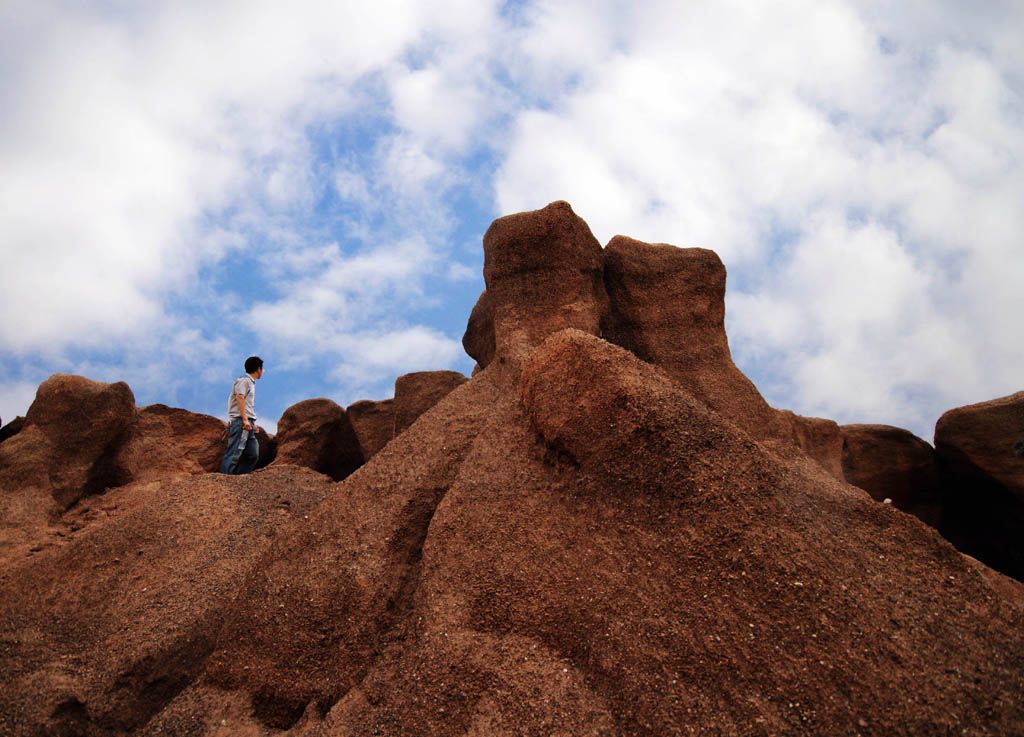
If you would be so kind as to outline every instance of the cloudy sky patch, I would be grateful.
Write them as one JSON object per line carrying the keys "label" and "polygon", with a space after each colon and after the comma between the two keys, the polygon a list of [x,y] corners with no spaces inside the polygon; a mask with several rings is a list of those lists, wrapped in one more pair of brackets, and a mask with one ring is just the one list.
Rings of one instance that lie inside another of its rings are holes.
{"label": "cloudy sky patch", "polygon": [[244,2],[65,3],[9,2],[0,11],[0,312],[0,416],[24,413],[34,387],[56,370],[129,381],[140,403],[163,402],[221,416],[229,382],[251,352],[268,361],[259,401],[269,424],[294,400],[327,395],[340,403],[389,396],[396,375],[413,370],[473,368],[460,346],[461,333],[482,284],[480,238],[492,218],[566,198],[604,243],[614,234],[717,250],[729,270],[727,317],[733,356],[774,405],[844,421],[904,425],[930,440],[933,422],[944,409],[1018,391],[1024,339],[1012,322],[1024,309],[1024,166],[1024,11],[1017,3],[739,2],[410,2]]}

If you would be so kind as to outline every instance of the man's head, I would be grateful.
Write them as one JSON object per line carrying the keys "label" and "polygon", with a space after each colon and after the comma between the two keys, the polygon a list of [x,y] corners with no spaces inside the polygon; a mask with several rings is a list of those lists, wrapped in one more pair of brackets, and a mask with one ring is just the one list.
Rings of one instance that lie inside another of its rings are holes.
{"label": "man's head", "polygon": [[244,368],[247,374],[255,376],[257,372],[262,373],[263,363],[262,359],[257,356],[252,356],[247,358],[244,364]]}

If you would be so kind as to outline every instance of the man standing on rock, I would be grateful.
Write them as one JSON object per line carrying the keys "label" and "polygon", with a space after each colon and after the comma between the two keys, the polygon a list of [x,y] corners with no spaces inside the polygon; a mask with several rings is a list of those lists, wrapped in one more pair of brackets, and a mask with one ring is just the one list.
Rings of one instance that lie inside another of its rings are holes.
{"label": "man standing on rock", "polygon": [[249,473],[255,468],[259,454],[259,446],[256,437],[256,415],[254,409],[255,381],[263,376],[263,361],[257,356],[250,356],[244,363],[246,375],[235,380],[229,398],[228,413],[229,417],[228,432],[228,448],[220,467],[220,473],[237,475]]}

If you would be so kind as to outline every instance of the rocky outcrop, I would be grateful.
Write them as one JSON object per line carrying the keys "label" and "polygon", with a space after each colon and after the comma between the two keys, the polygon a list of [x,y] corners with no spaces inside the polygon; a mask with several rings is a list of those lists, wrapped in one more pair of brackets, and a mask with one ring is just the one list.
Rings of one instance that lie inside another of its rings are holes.
{"label": "rocky outcrop", "polygon": [[126,478],[135,481],[147,481],[217,471],[226,448],[225,423],[214,417],[160,404],[155,404],[140,408],[131,427],[129,435],[118,452],[116,461],[119,468],[123,469]]}
{"label": "rocky outcrop", "polygon": [[336,481],[345,478],[363,463],[363,457],[355,431],[344,409],[330,399],[318,398],[301,401],[286,409],[279,422],[276,437],[277,452],[273,464],[293,464],[307,467],[329,476]]}
{"label": "rocky outcrop", "polygon": [[1024,462],[1015,452],[1015,445],[1024,434],[1024,391],[1009,396],[948,411],[937,421],[935,433],[935,451],[942,464],[948,487],[942,531],[963,550],[1015,578],[1024,579],[1024,490]]}
{"label": "rocky outcrop", "polygon": [[368,400],[360,400],[349,406],[346,411],[358,439],[363,457],[367,462],[381,450],[394,436],[395,417],[392,399],[378,401]]}
{"label": "rocky outcrop", "polygon": [[[55,510],[65,510],[84,497],[124,483],[128,480],[127,471],[117,463],[117,454],[135,419],[134,396],[125,382],[107,384],[67,374],[55,374],[40,385],[36,397],[28,411],[22,431],[0,445],[0,483],[8,487],[40,486],[51,496]],[[33,470],[23,477],[19,470],[28,466],[45,470],[45,474]]]}
{"label": "rocky outcrop", "polygon": [[[123,529],[142,529],[138,537],[99,530],[72,553],[31,570],[25,556],[0,571],[0,644],[0,728],[15,736],[94,732],[208,735],[285,733],[292,736],[532,734],[656,736],[671,734],[1020,734],[1024,729],[1024,588],[958,552],[929,527],[837,478],[804,453],[783,454],[801,431],[807,444],[832,447],[827,426],[794,420],[767,439],[747,428],[741,398],[710,396],[713,379],[688,382],[599,336],[603,281],[593,285],[593,254],[566,204],[501,219],[488,233],[488,263],[516,265],[493,273],[486,286],[494,298],[495,356],[487,367],[449,392],[356,472],[297,511],[281,500],[280,527],[265,524],[266,510],[311,471],[279,465],[245,479],[203,475],[157,490],[156,498],[212,497],[209,504],[154,509],[153,519],[197,515],[184,525],[186,563],[178,573],[167,556],[142,569],[155,536],[167,534],[134,517]],[[86,568],[92,559],[104,563],[71,594],[60,589],[62,563]],[[39,600],[23,598],[28,580],[41,580]],[[114,492],[125,509],[137,484]],[[222,507],[231,511],[223,533],[216,514]],[[236,547],[260,556],[239,560]],[[205,612],[203,625],[185,613]],[[547,280],[547,263],[562,281]],[[278,486],[261,485],[276,473]]]}
{"label": "rocky outcrop", "polygon": [[1015,445],[1024,435],[1024,392],[1019,392],[1008,396],[951,410],[943,414],[937,422],[935,432],[935,450],[950,471],[966,481],[991,482],[1004,488],[1015,497],[1024,502],[1024,465],[1015,450]]}
{"label": "rocky outcrop", "polygon": [[715,252],[699,248],[680,248],[665,244],[650,244],[617,235],[605,249],[605,280],[611,307],[604,321],[604,334],[606,339],[629,350],[641,359],[660,367],[688,391],[726,418],[761,437],[765,432],[778,431],[776,415],[754,386],[733,364],[724,327],[726,270]]}
{"label": "rocky outcrop", "polygon": [[608,303],[603,281],[603,256],[601,247],[584,221],[575,214],[567,202],[555,202],[540,210],[495,219],[484,235],[484,273],[490,310],[493,314],[494,354],[498,360],[519,360],[551,333],[564,327],[573,327],[597,335]]}
{"label": "rocky outcrop", "polygon": [[785,441],[788,433],[788,440],[818,463],[836,479],[844,479],[842,463],[843,441],[839,425],[832,420],[798,415],[788,410],[777,410],[777,417],[782,428],[781,439]]}
{"label": "rocky outcrop", "polygon": [[15,419],[0,427],[0,442],[1,442],[17,434],[23,427],[26,419],[22,416],[17,416]]}
{"label": "rocky outcrop", "polygon": [[454,371],[424,371],[406,374],[397,378],[395,384],[395,394],[392,406],[394,421],[393,436],[396,436],[414,423],[420,416],[431,408],[450,392],[467,381],[466,376]]}
{"label": "rocky outcrop", "polygon": [[[645,361],[659,367],[727,419],[761,440],[771,441],[785,454],[798,447],[840,480],[842,447],[838,425],[831,420],[805,417],[771,408],[748,378],[733,364],[724,325],[726,269],[716,254],[706,249],[647,243],[616,235],[603,251],[600,267],[594,265],[595,242],[564,203],[555,203],[542,210],[497,220],[485,238],[485,253],[490,242],[493,264],[508,265],[485,273],[488,286],[474,308],[462,342],[481,368],[492,360],[496,338],[496,285],[502,285],[504,299],[518,306],[510,311],[509,325],[528,324],[532,321],[521,313],[529,304],[541,315],[534,330],[542,335],[555,324],[579,328],[625,348]],[[533,279],[529,258],[522,258],[516,244],[529,237],[546,244],[535,253],[550,255],[552,281]],[[596,268],[600,268],[604,288],[592,284]],[[571,265],[575,260],[582,264],[575,273]],[[563,293],[561,283],[574,285]]]}
{"label": "rocky outcrop", "polygon": [[907,430],[886,425],[852,424],[841,426],[842,438],[842,469],[847,482],[864,489],[877,501],[889,500],[897,508],[910,513],[937,529],[941,526],[943,499],[935,452],[930,445]]}

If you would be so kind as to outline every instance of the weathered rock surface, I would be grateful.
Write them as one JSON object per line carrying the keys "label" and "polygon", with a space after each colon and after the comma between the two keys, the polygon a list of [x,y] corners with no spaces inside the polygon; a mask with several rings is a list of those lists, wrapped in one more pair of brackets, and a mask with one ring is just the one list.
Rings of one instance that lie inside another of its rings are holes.
{"label": "weathered rock surface", "polygon": [[[749,394],[723,396],[740,384],[687,381],[599,337],[603,280],[594,285],[593,253],[567,205],[499,220],[489,231],[488,258],[505,290],[494,290],[495,357],[487,367],[446,395],[344,481],[292,508],[277,527],[263,521],[274,494],[301,484],[300,469],[283,465],[245,477],[204,476],[153,486],[150,498],[180,505],[180,513],[155,506],[152,520],[197,516],[182,529],[190,555],[179,571],[169,552],[143,568],[149,544],[170,551],[177,542],[154,523],[131,518],[120,528],[98,527],[63,557],[0,573],[0,659],[0,728],[13,734],[110,733],[319,737],[350,735],[763,735],[1024,734],[1024,587],[961,554],[926,525],[842,481],[803,453],[784,454],[798,432],[831,459],[835,442],[829,426],[772,412],[779,434],[765,437],[746,425]],[[61,588],[59,568],[67,563],[85,583],[71,592]],[[45,582],[26,610],[23,592],[34,578]],[[127,500],[149,486],[137,484],[107,493]],[[198,561],[219,560],[228,570],[201,571]],[[222,529],[216,511],[225,506],[234,511]],[[95,589],[83,572],[98,559]],[[546,263],[562,277],[546,282]]]}
{"label": "weathered rock surface", "polygon": [[1019,392],[1008,396],[951,410],[943,414],[935,426],[935,450],[948,468],[962,478],[996,482],[1024,503],[1024,464],[1014,451],[1015,443],[1024,436],[1024,392]]}
{"label": "weathered rock surface", "polygon": [[304,518],[332,487],[328,479],[305,469],[287,467],[236,478],[214,474],[124,486],[85,500],[64,518],[63,531],[30,556],[3,559],[0,587],[0,733],[8,736],[132,734],[139,730],[201,672],[241,580],[273,541],[306,523]]}
{"label": "weathered rock surface", "polygon": [[786,439],[786,429],[788,428],[790,442],[818,463],[836,479],[844,480],[842,463],[843,451],[843,440],[839,425],[832,420],[798,415],[788,410],[777,410],[777,416],[783,429],[782,439]]}
{"label": "weathered rock surface", "polygon": [[935,433],[935,450],[943,466],[948,487],[943,522],[943,532],[963,550],[1018,580],[1024,579],[1024,479],[1024,460],[1015,453],[1015,444],[1024,434],[1024,391],[1009,396],[948,411],[937,421]]}
{"label": "weathered rock surface", "polygon": [[364,460],[368,461],[380,451],[394,436],[395,421],[394,416],[393,399],[376,401],[370,400],[360,400],[347,407],[346,412],[356,433]]}
{"label": "weathered rock surface", "polygon": [[396,436],[413,424],[421,415],[432,407],[453,390],[467,381],[466,376],[454,371],[424,371],[406,374],[397,378],[395,384],[395,394],[392,406],[394,421],[393,436]]}
{"label": "weathered rock surface", "polygon": [[56,374],[41,384],[26,416],[26,425],[36,428],[45,440],[49,454],[38,460],[48,467],[52,496],[59,507],[65,509],[83,497],[123,483],[127,480],[124,469],[116,465],[116,454],[135,418],[134,396],[125,382],[107,384],[68,374]]}
{"label": "weathered rock surface", "polygon": [[493,323],[495,355],[499,360],[518,360],[551,333],[564,327],[574,327],[596,335],[608,303],[603,281],[603,256],[601,247],[585,222],[574,213],[568,203],[559,201],[539,210],[506,216],[495,220],[484,235],[484,274]]}
{"label": "weathered rock surface", "polygon": [[226,448],[225,423],[214,417],[160,404],[155,404],[139,408],[129,435],[117,454],[117,464],[131,481],[148,481],[217,471]]}
{"label": "weathered rock surface", "polygon": [[725,310],[726,269],[715,252],[701,248],[680,248],[667,244],[652,244],[617,235],[605,247],[604,280],[611,305],[602,322],[602,336],[648,362],[661,368],[690,393],[756,438],[781,443],[783,453],[790,444],[804,451],[836,477],[842,479],[841,458],[842,448],[838,425],[831,420],[802,417],[786,410],[778,411],[769,406],[755,386],[733,363],[724,324]]}
{"label": "weathered rock surface", "polygon": [[884,425],[852,424],[841,426],[843,447],[842,456],[843,473],[848,482],[865,490],[877,501],[891,500],[894,506],[910,513],[937,529],[941,526],[943,497],[934,449],[926,442],[905,429]]}
{"label": "weathered rock surface", "polygon": [[273,464],[293,464],[307,467],[329,476],[336,481],[345,478],[363,463],[363,457],[356,434],[345,410],[330,399],[316,398],[299,402],[286,409],[280,419],[276,436],[277,452]]}
{"label": "weathered rock surface", "polygon": [[[401,631],[408,627],[421,568],[422,548],[435,510],[459,472],[461,463],[498,397],[495,382],[482,377],[454,390],[417,423],[393,439],[373,461],[344,480],[341,491],[311,514],[307,528],[272,549],[251,575],[208,666],[208,682],[220,688],[241,689],[251,697],[254,711],[265,724],[280,728],[292,726],[311,702],[325,712],[344,694],[359,684],[382,649],[402,638]],[[306,568],[299,576],[297,566]]]}

